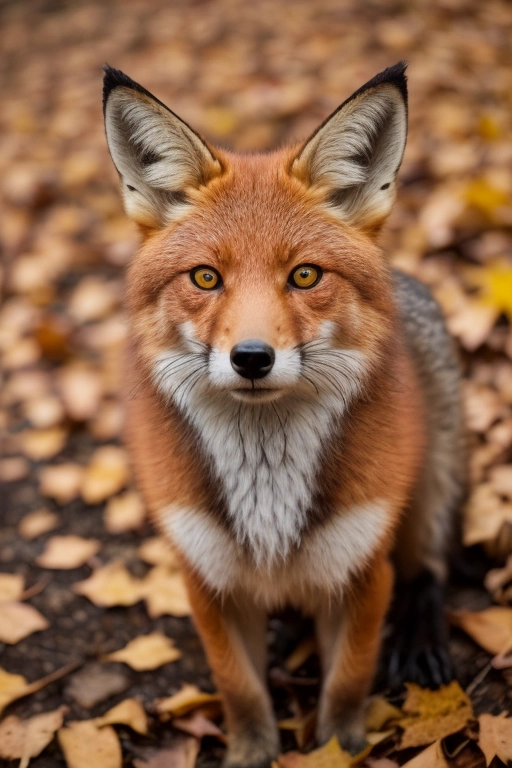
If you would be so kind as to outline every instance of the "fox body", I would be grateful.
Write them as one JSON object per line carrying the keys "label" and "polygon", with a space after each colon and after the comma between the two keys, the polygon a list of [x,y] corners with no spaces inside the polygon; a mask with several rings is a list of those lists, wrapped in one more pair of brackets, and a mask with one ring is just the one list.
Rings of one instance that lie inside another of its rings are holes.
{"label": "fox body", "polygon": [[[356,752],[364,742],[363,707],[376,668],[382,624],[391,598],[394,564],[400,580],[425,585],[424,622],[439,628],[439,591],[446,574],[446,555],[453,517],[464,483],[458,365],[438,308],[425,287],[391,269],[377,243],[378,232],[395,199],[395,180],[406,142],[406,87],[403,64],[379,74],[343,104],[305,143],[268,154],[240,156],[210,146],[152,95],[117,70],[106,69],[104,99],[107,140],[121,180],[126,211],[140,225],[144,241],[127,274],[127,295],[131,342],[127,380],[127,438],[138,483],[155,520],[180,553],[195,620],[225,707],[229,739],[227,765],[267,765],[278,753],[278,734],[265,681],[265,634],[267,614],[290,604],[315,619],[324,680],[318,710],[318,740],[324,741],[336,734],[345,747]],[[442,649],[442,629],[422,648],[408,647],[395,664],[399,673],[431,675],[437,683],[449,675]]]}

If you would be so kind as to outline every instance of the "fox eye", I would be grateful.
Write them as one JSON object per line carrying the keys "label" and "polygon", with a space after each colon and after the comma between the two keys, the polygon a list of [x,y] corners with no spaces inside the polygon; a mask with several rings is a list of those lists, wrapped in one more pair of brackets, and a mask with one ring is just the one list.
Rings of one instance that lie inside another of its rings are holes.
{"label": "fox eye", "polygon": [[295,268],[290,274],[288,280],[288,284],[296,288],[303,289],[308,289],[314,287],[320,280],[322,276],[322,270],[320,267],[310,264],[304,264]]}
{"label": "fox eye", "polygon": [[191,270],[190,277],[195,286],[203,290],[210,290],[221,287],[222,283],[222,278],[215,268],[205,266],[198,266]]}

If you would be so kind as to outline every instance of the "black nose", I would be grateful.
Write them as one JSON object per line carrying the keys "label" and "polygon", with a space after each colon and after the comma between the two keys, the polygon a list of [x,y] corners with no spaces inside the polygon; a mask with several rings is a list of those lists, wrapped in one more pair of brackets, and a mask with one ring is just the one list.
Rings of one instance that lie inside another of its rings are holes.
{"label": "black nose", "polygon": [[265,377],[272,369],[275,359],[275,353],[273,348],[261,340],[257,339],[249,339],[236,344],[231,351],[230,356],[231,365],[236,372],[244,378],[253,379],[259,379]]}

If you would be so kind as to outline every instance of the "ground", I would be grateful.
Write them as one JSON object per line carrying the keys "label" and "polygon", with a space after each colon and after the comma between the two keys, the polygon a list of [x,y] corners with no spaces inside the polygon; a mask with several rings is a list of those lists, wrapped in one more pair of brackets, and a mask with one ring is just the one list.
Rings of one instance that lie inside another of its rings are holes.
{"label": "ground", "polygon": [[[243,151],[265,150],[307,134],[356,88],[383,68],[402,59],[409,59],[410,138],[401,174],[398,201],[382,241],[394,264],[429,283],[445,312],[449,328],[458,339],[465,372],[464,397],[472,440],[471,491],[464,513],[465,562],[477,573],[472,583],[459,572],[449,589],[449,608],[475,614],[497,600],[507,607],[511,574],[500,585],[482,586],[486,571],[502,567],[512,550],[510,531],[512,519],[512,233],[510,121],[512,9],[506,1],[364,2],[332,0],[245,3],[241,0],[62,2],[28,0],[1,6],[0,227],[2,305],[0,316],[2,458],[0,462],[0,561],[2,574],[22,574],[24,592],[13,599],[35,607],[48,627],[0,645],[0,668],[33,682],[71,664],[61,678],[10,704],[5,714],[26,718],[67,705],[66,722],[96,718],[127,697],[139,698],[151,718],[150,736],[139,736],[125,726],[118,728],[125,766],[148,756],[148,749],[175,744],[182,733],[159,718],[155,701],[192,682],[205,691],[213,691],[205,658],[189,617],[151,610],[141,600],[105,608],[72,588],[103,566],[121,560],[139,585],[159,564],[142,560],[138,547],[155,534],[144,515],[130,479],[124,454],[97,449],[121,445],[122,411],[119,398],[125,330],[122,275],[137,246],[137,233],[124,216],[104,138],[101,110],[101,67],[104,61],[129,73],[212,141]],[[497,650],[453,627],[450,644],[460,685],[470,693],[475,714],[511,712],[510,668],[490,668],[491,657],[512,647],[512,638]],[[270,625],[272,691],[281,720],[314,707],[318,669],[314,657],[291,673],[283,665],[301,638],[277,617]],[[154,670],[136,671],[122,662],[104,663],[105,655],[125,646],[130,639],[156,631],[171,637],[183,656]],[[72,535],[97,542],[96,550],[74,568],[36,563],[54,536]],[[56,768],[67,764],[56,738],[31,764],[36,768]],[[218,764],[225,749],[218,737],[204,737],[198,765]],[[404,764],[413,754],[394,736],[374,753]],[[465,764],[483,765],[483,757],[472,741],[463,752]],[[293,731],[284,731],[283,751],[296,748]],[[22,525],[32,513],[40,534]],[[375,686],[384,691],[384,665]],[[98,685],[89,701],[86,681]],[[117,518],[111,499],[121,499]],[[50,467],[61,467],[61,475],[47,474]]]}

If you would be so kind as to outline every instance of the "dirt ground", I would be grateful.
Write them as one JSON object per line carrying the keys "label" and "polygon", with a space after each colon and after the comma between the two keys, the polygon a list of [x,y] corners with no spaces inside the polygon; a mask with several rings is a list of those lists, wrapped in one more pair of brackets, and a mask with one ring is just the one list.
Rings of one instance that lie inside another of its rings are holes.
{"label": "dirt ground", "polygon": [[[472,583],[459,575],[449,588],[449,609],[475,613],[498,601],[509,606],[511,573],[498,592],[482,585],[486,571],[503,566],[512,550],[512,194],[510,131],[512,108],[512,10],[508,2],[443,0],[403,3],[393,0],[300,0],[289,2],[228,0],[26,1],[1,3],[0,220],[0,351],[1,357],[0,572],[22,574],[28,601],[48,622],[48,627],[14,642],[0,643],[0,668],[35,681],[71,664],[74,668],[37,692],[10,704],[5,714],[26,718],[67,705],[66,721],[92,719],[126,698],[139,698],[150,718],[149,736],[138,735],[124,725],[118,728],[125,766],[183,738],[183,732],[160,720],[155,702],[189,683],[214,691],[203,652],[189,616],[150,616],[144,602],[103,607],[72,589],[101,566],[121,560],[135,579],[145,579],[154,565],[141,560],[139,544],[155,535],[144,516],[111,525],[105,508],[132,487],[124,465],[104,468],[98,447],[121,445],[122,408],[119,402],[124,331],[122,272],[137,248],[137,234],[121,210],[115,173],[106,149],[101,111],[101,67],[104,61],[130,74],[212,141],[244,151],[265,150],[308,133],[356,88],[383,68],[404,58],[409,60],[410,134],[397,205],[382,241],[396,265],[428,282],[444,308],[451,332],[458,338],[466,374],[464,395],[473,442],[472,487],[464,519],[465,560],[477,575]],[[290,674],[283,664],[308,628],[278,617],[270,622],[272,696],[281,720],[314,707],[318,669],[314,657]],[[490,668],[492,654],[453,626],[450,647],[461,688],[469,690],[475,714],[512,712],[511,669]],[[123,663],[101,664],[104,656],[155,630],[173,638],[183,657],[151,671],[136,671]],[[97,552],[76,568],[45,567],[36,563],[54,536],[71,534],[98,542]],[[67,764],[56,739],[30,764],[36,768],[58,768]],[[218,765],[225,750],[220,739],[204,737],[198,765]],[[32,537],[19,528],[28,515],[42,510],[53,515],[49,529]],[[398,750],[396,740],[373,753],[404,764],[415,752]],[[464,753],[464,765],[485,765],[473,741]],[[71,467],[69,474],[52,481],[44,473],[50,467]],[[283,731],[283,752],[297,747],[292,731]],[[86,484],[99,473],[107,485],[88,493]],[[374,687],[384,691],[384,664]],[[98,688],[88,700],[87,681]],[[89,471],[96,455],[101,469]],[[59,483],[69,483],[71,490],[63,494]],[[463,765],[454,753],[451,765]],[[0,758],[1,768],[15,764]]]}

